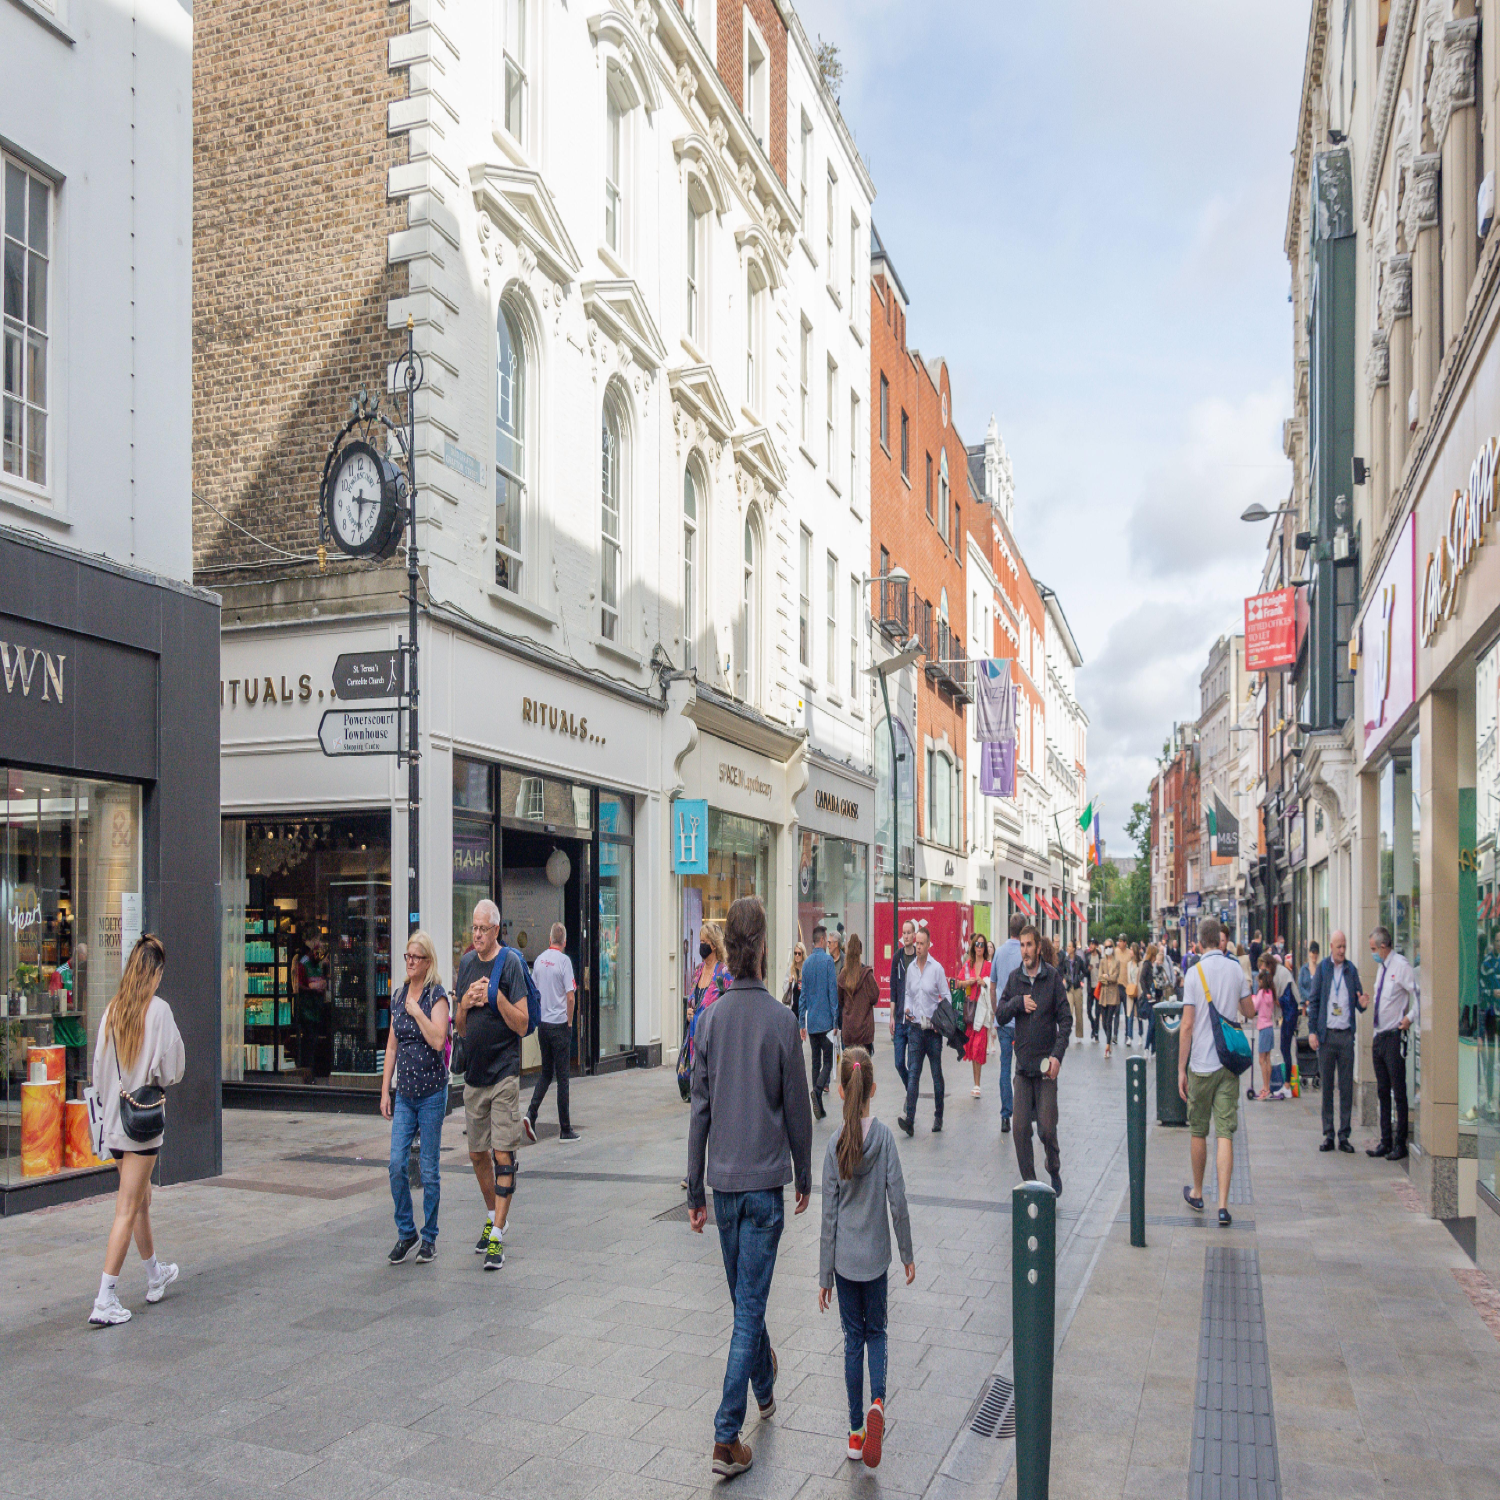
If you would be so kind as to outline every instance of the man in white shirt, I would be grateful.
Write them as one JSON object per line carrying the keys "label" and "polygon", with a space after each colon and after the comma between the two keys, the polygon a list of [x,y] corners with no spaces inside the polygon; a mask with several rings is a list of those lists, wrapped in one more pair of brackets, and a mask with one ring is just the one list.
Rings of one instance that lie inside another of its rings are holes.
{"label": "man in white shirt", "polygon": [[1193,1185],[1183,1187],[1183,1198],[1194,1211],[1203,1212],[1202,1186],[1206,1168],[1207,1138],[1211,1119],[1217,1135],[1218,1223],[1227,1228],[1233,1222],[1227,1204],[1233,1165],[1233,1137],[1238,1125],[1239,1077],[1220,1063],[1209,1006],[1217,1011],[1224,1026],[1237,1028],[1255,1013],[1249,982],[1236,958],[1219,950],[1221,928],[1217,918],[1207,917],[1198,923],[1202,956],[1185,977],[1179,1046],[1178,1084],[1180,1096],[1187,1103]]}
{"label": "man in white shirt", "polygon": [[933,1133],[941,1132],[944,1103],[944,1085],[941,1063],[943,1036],[932,1027],[932,1018],[939,1004],[950,999],[948,981],[940,963],[930,956],[930,935],[925,927],[920,927],[915,936],[915,955],[905,974],[904,987],[905,1018],[908,1030],[906,1110],[898,1119],[898,1125],[910,1137],[913,1133],[923,1059],[929,1062],[934,1091],[934,1110]]}
{"label": "man in white shirt", "polygon": [[[1403,1035],[1419,1017],[1420,996],[1416,972],[1404,955],[1394,951],[1391,930],[1380,925],[1371,932],[1369,947],[1379,966],[1373,1001],[1373,1058],[1378,1098],[1381,1135],[1379,1145],[1367,1149],[1367,1155],[1397,1161],[1407,1158],[1408,1099]],[[1391,1113],[1392,1093],[1395,1097],[1395,1130],[1393,1135]]]}
{"label": "man in white shirt", "polygon": [[577,989],[571,960],[565,952],[566,928],[560,921],[551,927],[549,948],[537,958],[532,971],[540,997],[540,1014],[537,1034],[540,1045],[542,1066],[523,1125],[529,1141],[536,1141],[536,1119],[549,1086],[556,1077],[560,1139],[566,1143],[580,1138],[571,1127],[569,1109],[569,1072],[573,1020]]}

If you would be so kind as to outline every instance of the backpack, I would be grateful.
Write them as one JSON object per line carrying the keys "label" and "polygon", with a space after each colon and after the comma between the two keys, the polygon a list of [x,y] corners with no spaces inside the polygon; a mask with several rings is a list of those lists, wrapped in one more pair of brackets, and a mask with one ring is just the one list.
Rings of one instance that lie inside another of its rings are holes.
{"label": "backpack", "polygon": [[500,978],[505,966],[507,955],[515,954],[524,975],[527,989],[528,1021],[523,1037],[533,1035],[540,1023],[540,995],[529,966],[520,951],[503,945],[499,953],[499,960],[492,970],[489,987],[489,1002],[495,1005],[499,989]]}

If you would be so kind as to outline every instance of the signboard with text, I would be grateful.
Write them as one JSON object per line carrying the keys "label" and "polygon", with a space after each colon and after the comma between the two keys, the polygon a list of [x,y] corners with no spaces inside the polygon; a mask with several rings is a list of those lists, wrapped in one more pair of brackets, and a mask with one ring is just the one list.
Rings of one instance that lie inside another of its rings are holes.
{"label": "signboard with text", "polygon": [[1297,612],[1296,589],[1288,587],[1246,598],[1244,606],[1245,647],[1245,666],[1247,671],[1274,671],[1295,667],[1297,655]]}
{"label": "signboard with text", "polygon": [[384,698],[400,696],[404,691],[404,650],[395,649],[381,652],[347,653],[337,656],[332,676],[335,693],[341,699]]}
{"label": "signboard with text", "polygon": [[400,751],[400,710],[391,708],[374,710],[328,710],[323,713],[318,732],[320,745],[325,756],[396,754]]}
{"label": "signboard with text", "polygon": [[1359,669],[1365,756],[1371,755],[1416,700],[1416,591],[1415,514],[1401,529],[1376,585],[1367,596],[1367,604],[1359,626]]}

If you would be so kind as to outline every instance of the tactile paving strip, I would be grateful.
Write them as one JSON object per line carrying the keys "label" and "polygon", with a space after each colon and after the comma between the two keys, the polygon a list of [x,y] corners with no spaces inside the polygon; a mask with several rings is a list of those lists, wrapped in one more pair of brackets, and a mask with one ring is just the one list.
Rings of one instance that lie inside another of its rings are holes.
{"label": "tactile paving strip", "polygon": [[1281,1494],[1258,1253],[1255,1249],[1212,1247],[1206,1250],[1193,1439],[1189,1477],[1189,1500],[1280,1500]]}
{"label": "tactile paving strip", "polygon": [[[1246,1101],[1241,1100],[1238,1128],[1234,1137],[1234,1157],[1228,1201],[1232,1205],[1244,1205],[1254,1203],[1251,1174]],[[1208,1169],[1205,1182],[1205,1199],[1212,1204],[1217,1204],[1217,1137],[1213,1136],[1208,1154]]]}

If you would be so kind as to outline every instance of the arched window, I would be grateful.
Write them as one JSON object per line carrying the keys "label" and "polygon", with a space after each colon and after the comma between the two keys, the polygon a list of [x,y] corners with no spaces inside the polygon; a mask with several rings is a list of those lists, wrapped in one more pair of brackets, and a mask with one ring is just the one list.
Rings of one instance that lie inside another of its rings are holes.
{"label": "arched window", "polygon": [[739,698],[753,703],[757,697],[760,621],[760,552],[759,537],[753,517],[747,517],[744,528],[743,543],[741,604],[737,646],[737,668],[736,691]]}
{"label": "arched window", "polygon": [[706,283],[708,264],[707,242],[710,206],[702,189],[696,182],[690,182],[688,193],[685,256],[685,324],[688,337],[704,350],[706,334]]}
{"label": "arched window", "polygon": [[609,249],[618,255],[624,253],[624,219],[625,213],[624,184],[627,161],[627,129],[626,110],[616,87],[612,85],[607,89],[606,108],[605,170],[605,242]]}
{"label": "arched window", "polygon": [[683,586],[682,609],[683,657],[685,668],[691,669],[696,666],[696,643],[698,631],[699,507],[698,487],[691,466],[684,473],[683,524]]}
{"label": "arched window", "polygon": [[949,468],[946,449],[941,452],[939,468],[938,511],[938,522],[940,533],[945,541],[949,540],[951,518]]}
{"label": "arched window", "polygon": [[526,348],[519,323],[512,311],[502,303],[497,320],[497,358],[495,480],[495,580],[499,587],[518,592],[521,587],[523,529],[526,501],[527,418]]}
{"label": "arched window", "polygon": [[603,409],[601,436],[601,525],[600,632],[603,639],[613,642],[621,641],[620,616],[624,574],[624,517],[628,494],[628,428],[618,392],[612,388],[606,394]]}
{"label": "arched window", "polygon": [[752,264],[747,272],[746,289],[746,386],[745,403],[754,413],[760,410],[760,385],[764,363],[763,354],[763,309],[765,290],[765,282],[759,267]]}
{"label": "arched window", "polygon": [[950,847],[953,842],[953,763],[945,752],[929,748],[927,752],[927,835],[933,842]]}

